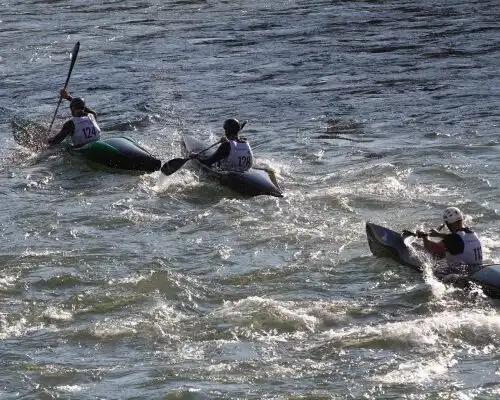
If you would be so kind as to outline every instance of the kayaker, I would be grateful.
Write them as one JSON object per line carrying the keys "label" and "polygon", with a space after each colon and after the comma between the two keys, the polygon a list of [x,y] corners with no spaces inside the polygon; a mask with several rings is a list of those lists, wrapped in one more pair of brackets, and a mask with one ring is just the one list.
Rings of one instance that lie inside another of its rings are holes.
{"label": "kayaker", "polygon": [[[443,213],[443,221],[451,233],[441,233],[434,229],[427,233],[419,230],[416,233],[418,237],[423,238],[423,243],[426,250],[440,258],[445,258],[448,264],[439,268],[435,272],[443,276],[450,274],[470,274],[475,272],[482,266],[482,245],[477,235],[470,229],[464,225],[462,212],[456,207],[447,207]],[[442,239],[437,242],[429,240],[429,237],[434,237]]]}
{"label": "kayaker", "polygon": [[77,97],[71,97],[66,89],[64,88],[60,90],[60,96],[70,102],[70,106],[72,117],[70,120],[66,121],[58,134],[48,139],[48,144],[51,146],[61,143],[67,136],[71,136],[72,143],[76,148],[86,144],[100,139],[100,133],[101,131],[96,120],[96,112],[86,107],[84,99]]}
{"label": "kayaker", "polygon": [[249,170],[253,164],[253,154],[250,145],[246,139],[238,135],[242,127],[239,121],[235,119],[228,119],[223,123],[223,128],[225,132],[225,136],[221,140],[221,144],[216,151],[211,157],[204,159],[200,158],[194,153],[189,155],[190,158],[197,158],[202,163],[208,166],[210,166],[217,163],[217,165],[221,170],[243,172]]}

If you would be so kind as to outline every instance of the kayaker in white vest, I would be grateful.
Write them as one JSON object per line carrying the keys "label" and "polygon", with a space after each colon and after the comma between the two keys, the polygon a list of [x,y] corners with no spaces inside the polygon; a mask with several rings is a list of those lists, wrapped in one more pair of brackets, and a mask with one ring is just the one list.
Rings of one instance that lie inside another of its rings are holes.
{"label": "kayaker in white vest", "polygon": [[[482,246],[480,241],[476,234],[464,225],[462,212],[457,207],[447,207],[443,213],[443,218],[444,222],[451,233],[441,233],[434,229],[428,233],[421,231],[416,232],[417,236],[423,238],[423,243],[426,250],[435,255],[441,258],[445,258],[447,262],[447,266],[438,270],[441,275],[454,274],[470,274],[475,272],[482,266]],[[435,237],[443,239],[437,242],[429,240],[429,237]]]}
{"label": "kayaker in white vest", "polygon": [[64,88],[59,91],[61,97],[70,101],[70,106],[72,117],[70,120],[66,121],[58,134],[48,139],[48,143],[50,146],[61,143],[67,136],[70,136],[72,141],[73,146],[78,147],[100,139],[100,133],[101,131],[96,120],[96,112],[86,107],[84,99],[77,97],[74,98],[70,96],[67,90]]}
{"label": "kayaker in white vest", "polygon": [[[221,144],[213,155],[207,159],[198,158],[199,161],[208,166],[215,164],[222,170],[229,171],[243,172],[249,170],[253,164],[253,154],[250,145],[245,138],[239,137],[238,133],[241,129],[241,125],[239,121],[235,119],[229,119],[224,122],[223,127],[226,136],[221,139]],[[197,154],[191,154],[189,158],[197,158]]]}

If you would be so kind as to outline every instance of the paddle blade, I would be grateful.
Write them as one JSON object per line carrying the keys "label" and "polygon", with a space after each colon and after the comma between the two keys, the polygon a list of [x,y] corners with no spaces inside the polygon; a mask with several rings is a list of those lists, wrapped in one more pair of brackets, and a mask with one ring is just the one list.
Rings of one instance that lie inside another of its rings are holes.
{"label": "paddle blade", "polygon": [[72,51],[70,55],[70,58],[73,63],[75,62],[79,51],[80,46],[80,42],[78,41],[77,41],[74,46]]}
{"label": "paddle blade", "polygon": [[188,157],[187,159],[181,158],[176,158],[166,162],[161,168],[161,172],[165,175],[168,176],[174,173],[182,167],[189,159]]}
{"label": "paddle blade", "polygon": [[78,40],[74,46],[74,47],[70,55],[70,61],[71,59],[69,71],[65,83],[64,87],[66,88],[68,84],[73,68],[75,64],[76,60],[79,50],[80,46],[80,42]]}

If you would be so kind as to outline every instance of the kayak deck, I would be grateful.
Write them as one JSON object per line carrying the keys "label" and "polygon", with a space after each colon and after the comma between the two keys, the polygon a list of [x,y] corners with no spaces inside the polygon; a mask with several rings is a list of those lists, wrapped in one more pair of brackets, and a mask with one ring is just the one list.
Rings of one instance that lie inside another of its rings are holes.
{"label": "kayak deck", "polygon": [[[366,224],[366,231],[369,247],[373,255],[392,259],[400,264],[408,266],[417,271],[423,271],[424,261],[410,245],[405,244],[404,239],[401,234],[385,227],[368,222]],[[500,264],[495,264],[491,265],[485,265],[478,271],[469,276],[451,274],[444,277],[442,280],[448,283],[459,284],[459,286],[468,286],[472,283],[478,284],[482,289],[484,293],[493,298],[500,298]]]}
{"label": "kayak deck", "polygon": [[[278,197],[284,197],[272,172],[264,169],[253,168],[244,172],[224,171],[207,166],[195,159],[191,160],[208,176],[212,179],[217,181],[223,185],[228,187],[240,194],[251,197],[261,195],[268,195]],[[183,135],[182,142],[187,156],[190,152],[199,152],[203,150],[207,147],[206,143],[190,135]],[[209,157],[217,150],[211,149],[202,153],[203,157]]]}
{"label": "kayak deck", "polygon": [[90,161],[99,165],[114,169],[151,173],[160,169],[161,165],[161,161],[153,156],[152,154],[127,137],[113,137],[89,143],[80,147],[71,147],[69,150],[70,153],[82,156],[85,160]]}

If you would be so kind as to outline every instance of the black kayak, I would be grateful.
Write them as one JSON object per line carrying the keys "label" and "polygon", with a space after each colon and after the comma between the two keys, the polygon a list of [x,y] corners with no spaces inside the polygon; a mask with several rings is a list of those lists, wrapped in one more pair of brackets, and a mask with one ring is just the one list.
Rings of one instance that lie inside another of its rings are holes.
{"label": "black kayak", "polygon": [[[369,247],[373,255],[392,259],[403,265],[407,266],[415,270],[422,272],[424,268],[424,259],[418,257],[418,252],[411,248],[414,244],[411,243],[407,244],[401,234],[385,227],[368,222],[366,224],[366,231]],[[443,280],[446,282],[455,283],[462,287],[468,286],[472,283],[478,284],[482,289],[485,294],[495,298],[500,298],[500,263],[493,265],[486,265],[476,272],[469,276],[459,276],[455,275],[449,280],[446,275]]]}
{"label": "black kayak", "polygon": [[[268,195],[278,197],[284,197],[278,185],[275,177],[271,170],[253,168],[244,172],[223,171],[212,167],[207,166],[195,159],[191,161],[204,172],[209,177],[230,188],[236,192],[245,196],[249,196]],[[200,140],[190,135],[183,135],[182,142],[186,155],[193,152],[197,153],[206,148],[207,144]],[[217,150],[211,149],[201,153],[207,158]]]}
{"label": "black kayak", "polygon": [[95,141],[79,147],[73,147],[69,148],[69,153],[81,156],[86,160],[101,166],[121,170],[151,173],[157,171],[161,168],[161,161],[155,157],[145,149],[127,137],[112,137]]}

